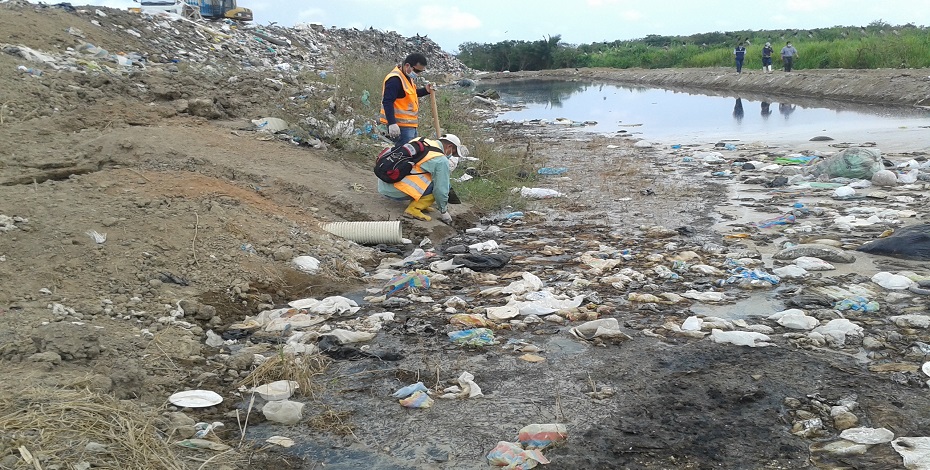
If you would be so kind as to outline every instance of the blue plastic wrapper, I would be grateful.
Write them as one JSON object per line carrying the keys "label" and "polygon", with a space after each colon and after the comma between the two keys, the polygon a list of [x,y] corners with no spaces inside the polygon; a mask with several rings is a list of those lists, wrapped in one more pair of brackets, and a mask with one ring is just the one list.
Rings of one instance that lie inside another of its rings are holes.
{"label": "blue plastic wrapper", "polygon": [[397,398],[406,398],[418,391],[426,392],[428,391],[422,382],[417,382],[417,383],[406,386],[398,390],[392,394],[392,397]]}
{"label": "blue plastic wrapper", "polygon": [[854,298],[841,300],[834,305],[834,309],[841,311],[848,310],[866,312],[874,312],[879,311],[880,305],[874,301],[870,301],[866,298],[860,296]]}

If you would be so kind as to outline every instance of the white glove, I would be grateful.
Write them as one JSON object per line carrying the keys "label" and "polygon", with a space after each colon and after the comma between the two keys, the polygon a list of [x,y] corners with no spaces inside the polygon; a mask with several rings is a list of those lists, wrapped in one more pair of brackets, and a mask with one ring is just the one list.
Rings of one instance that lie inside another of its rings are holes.
{"label": "white glove", "polygon": [[443,223],[450,224],[450,226],[452,222],[452,218],[451,215],[447,212],[444,212],[439,215],[439,220],[443,222]]}
{"label": "white glove", "polygon": [[391,138],[396,138],[400,136],[400,129],[398,124],[392,124],[388,126],[388,133]]}

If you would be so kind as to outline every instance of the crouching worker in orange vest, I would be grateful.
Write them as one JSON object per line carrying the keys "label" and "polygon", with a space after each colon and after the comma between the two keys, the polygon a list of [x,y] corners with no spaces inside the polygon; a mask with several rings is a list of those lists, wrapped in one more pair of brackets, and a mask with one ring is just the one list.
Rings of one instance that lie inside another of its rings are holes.
{"label": "crouching worker in orange vest", "polygon": [[[439,220],[450,225],[453,217],[447,212],[450,189],[450,176],[460,158],[468,155],[468,150],[455,134],[444,134],[438,140],[422,139],[426,145],[432,147],[413,167],[412,171],[399,182],[391,184],[378,179],[378,192],[386,197],[400,201],[410,201],[403,215],[421,220],[430,221],[431,217],[423,213],[434,210],[432,206],[435,205],[439,212]],[[437,150],[442,149],[441,153]]]}

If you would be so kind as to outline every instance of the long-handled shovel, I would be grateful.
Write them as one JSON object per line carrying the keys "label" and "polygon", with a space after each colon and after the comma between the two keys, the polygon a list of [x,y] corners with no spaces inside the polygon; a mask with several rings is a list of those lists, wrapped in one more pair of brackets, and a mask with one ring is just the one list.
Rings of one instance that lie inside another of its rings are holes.
{"label": "long-handled shovel", "polygon": [[442,134],[439,123],[438,110],[436,96],[436,90],[434,86],[432,94],[431,92],[430,97],[433,120],[436,133],[437,140]]}

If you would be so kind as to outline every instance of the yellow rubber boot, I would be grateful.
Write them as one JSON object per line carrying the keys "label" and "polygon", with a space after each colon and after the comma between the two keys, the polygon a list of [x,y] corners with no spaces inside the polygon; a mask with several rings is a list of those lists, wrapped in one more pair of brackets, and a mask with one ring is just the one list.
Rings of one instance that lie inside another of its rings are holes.
{"label": "yellow rubber boot", "polygon": [[404,213],[405,216],[409,216],[419,220],[429,221],[432,220],[430,216],[423,214],[422,209],[429,206],[423,206],[423,202],[426,197],[422,197],[419,201],[415,200],[410,203],[405,210]]}
{"label": "yellow rubber boot", "polygon": [[432,205],[435,203],[435,198],[433,194],[428,195],[424,196],[418,201],[418,208],[423,212],[432,212],[436,210]]}

